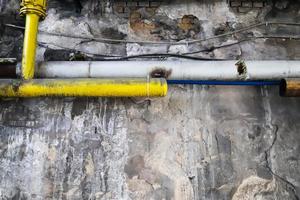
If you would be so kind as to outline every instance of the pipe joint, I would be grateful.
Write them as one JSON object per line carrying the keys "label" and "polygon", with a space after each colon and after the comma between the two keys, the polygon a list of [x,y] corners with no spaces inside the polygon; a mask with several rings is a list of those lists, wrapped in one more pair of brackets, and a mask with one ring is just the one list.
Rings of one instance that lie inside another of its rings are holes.
{"label": "pipe joint", "polygon": [[41,20],[45,19],[46,15],[46,11],[47,1],[45,0],[22,0],[21,4],[20,13],[21,16],[25,16],[27,14],[35,14],[39,16]]}

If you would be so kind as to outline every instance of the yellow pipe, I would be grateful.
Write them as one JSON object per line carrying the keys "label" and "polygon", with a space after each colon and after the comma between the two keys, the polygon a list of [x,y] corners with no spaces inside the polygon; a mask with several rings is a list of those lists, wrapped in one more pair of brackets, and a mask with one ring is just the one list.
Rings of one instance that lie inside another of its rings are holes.
{"label": "yellow pipe", "polygon": [[23,47],[22,66],[21,73],[22,71],[22,78],[25,80],[32,79],[34,76],[35,59],[36,53],[37,37],[39,20],[43,20],[46,16],[46,4],[47,4],[46,0],[22,0],[21,3],[20,15],[22,16],[26,16],[26,23],[24,39]]}
{"label": "yellow pipe", "polygon": [[33,14],[29,13],[30,14],[26,14],[26,23],[24,41],[23,49],[22,66],[21,70],[22,74],[22,78],[25,80],[31,79],[34,77],[35,59],[36,53],[37,37],[39,18],[40,18],[37,14]]}
{"label": "yellow pipe", "polygon": [[22,63],[21,71],[23,80],[10,79],[8,80],[0,80],[0,96],[5,97],[29,97],[52,96],[86,96],[101,97],[99,96],[108,97],[129,97],[134,96],[139,97],[143,96],[146,97],[165,96],[167,93],[167,83],[165,79],[32,79],[34,76],[35,61],[37,40],[38,26],[39,20],[45,19],[46,13],[46,0],[22,0],[20,14],[22,15],[26,15],[26,24],[24,40]]}
{"label": "yellow pipe", "polygon": [[80,96],[103,97],[161,97],[167,95],[167,83],[165,79],[156,78],[150,79],[137,78],[133,79],[36,79],[24,81],[16,79],[8,79],[0,80],[0,97],[30,97],[53,96]]}

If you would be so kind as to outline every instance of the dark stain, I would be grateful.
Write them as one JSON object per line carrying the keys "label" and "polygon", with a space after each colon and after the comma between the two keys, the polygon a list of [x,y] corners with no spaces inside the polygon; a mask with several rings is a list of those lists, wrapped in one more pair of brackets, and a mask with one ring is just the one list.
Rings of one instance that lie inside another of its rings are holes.
{"label": "dark stain", "polygon": [[248,133],[248,138],[252,140],[253,140],[258,137],[260,136],[262,131],[260,126],[254,126],[253,131],[252,133]]}
{"label": "dark stain", "polygon": [[[64,175],[63,184],[63,193],[66,194],[68,192],[69,188],[69,183],[68,185],[69,178],[71,171],[72,164],[73,158],[73,154],[70,149],[67,154],[65,165]],[[64,194],[62,200],[66,199],[66,197]]]}
{"label": "dark stain", "polygon": [[226,135],[227,136],[224,136],[220,134],[216,134],[215,137],[217,145],[218,152],[219,154],[221,153],[229,155],[231,154],[231,149],[232,147],[230,137]]}
{"label": "dark stain", "polygon": [[72,54],[76,54],[76,52],[72,50],[63,50],[51,49],[47,48],[44,53],[44,60],[47,61],[66,61],[70,60]]}
{"label": "dark stain", "polygon": [[16,190],[15,194],[9,199],[14,200],[27,200],[27,199],[22,193],[20,189],[21,188],[16,188]]}
{"label": "dark stain", "polygon": [[298,158],[294,156],[291,156],[286,159],[289,161],[294,162],[298,162],[299,159]]}
{"label": "dark stain", "polygon": [[105,192],[109,191],[108,190],[108,177],[109,167],[105,170],[104,183],[105,183],[105,187],[103,188],[105,188]]}
{"label": "dark stain", "polygon": [[0,77],[3,78],[17,78],[16,71],[17,64],[15,59],[15,62],[6,62],[5,60],[1,60],[0,58]]}
{"label": "dark stain", "polygon": [[171,70],[166,70],[161,68],[158,68],[154,69],[154,70],[150,72],[150,77],[153,78],[167,78],[172,74],[172,70],[170,69]]}
{"label": "dark stain", "polygon": [[80,185],[81,185],[81,195],[83,200],[88,200],[91,198],[89,198],[92,191],[92,185],[90,181],[88,179],[86,175],[83,180]]}
{"label": "dark stain", "polygon": [[75,8],[75,12],[77,13],[81,13],[81,11],[83,7],[80,0],[73,0]]}
{"label": "dark stain", "polygon": [[[300,40],[291,40],[273,39],[268,39],[265,41],[265,45],[273,46],[274,47],[278,48],[283,48],[287,50],[287,54],[288,54],[286,59],[288,59],[295,60],[300,59]],[[297,32],[289,29],[292,34],[293,31],[296,35],[297,33]],[[300,31],[300,28],[299,30],[298,32]]]}
{"label": "dark stain", "polygon": [[121,40],[125,38],[126,36],[127,35],[123,33],[114,28],[106,28],[102,30],[101,33],[104,36],[102,37],[113,39],[117,39]]}
{"label": "dark stain", "polygon": [[88,200],[92,191],[92,186],[90,178],[86,173],[86,167],[85,167],[88,161],[85,159],[89,156],[88,155],[90,149],[88,150],[83,152],[83,159],[84,157],[82,164],[82,173],[84,177],[83,181],[80,183],[81,189],[81,195],[83,200]]}
{"label": "dark stain", "polygon": [[237,68],[238,75],[241,76],[245,76],[247,73],[247,67],[244,61],[242,60],[239,61],[235,64]]}
{"label": "dark stain", "polygon": [[[115,103],[116,99],[104,99],[100,101],[96,99],[94,99],[95,107],[93,110],[93,114],[94,113],[101,119],[103,119],[103,128],[105,128],[105,130],[109,130],[109,123],[113,122],[113,123],[117,122],[116,121],[117,116],[113,114],[116,113],[114,112],[118,113],[118,108],[115,108]],[[115,127],[114,125],[112,126]]]}
{"label": "dark stain", "polygon": [[86,162],[86,158],[88,154],[87,150],[86,152],[85,150],[83,153],[83,159],[84,157],[82,164],[82,173],[84,177],[85,178],[81,181],[80,185],[81,189],[81,195],[82,199],[86,200],[89,199],[89,195],[91,194],[91,184],[89,179],[87,175],[86,174],[86,170],[85,166],[87,161]]}
{"label": "dark stain", "polygon": [[48,8],[55,8],[60,14],[60,18],[67,18],[73,16],[80,16],[83,8],[83,0],[53,0],[48,2]]}
{"label": "dark stain", "polygon": [[73,102],[73,104],[71,112],[71,118],[73,119],[77,116],[78,116],[82,115],[85,110],[86,110],[87,103],[87,101],[88,103],[87,98],[76,98]]}
{"label": "dark stain", "polygon": [[257,165],[257,169],[256,170],[257,176],[258,176],[265,179],[272,179],[272,175],[268,169],[264,166],[261,165]]}
{"label": "dark stain", "polygon": [[[218,26],[214,28],[214,35],[219,35],[232,31],[234,31],[234,28],[233,28],[231,23],[227,22],[225,23],[219,24]],[[225,37],[223,38],[219,38],[219,40],[224,42],[228,39]]]}
{"label": "dark stain", "polygon": [[24,143],[20,146],[18,156],[18,157],[21,162],[25,156],[26,152],[25,154],[26,150],[26,146],[25,141],[22,142]]}
{"label": "dark stain", "polygon": [[20,193],[20,189],[18,188],[17,187],[16,192],[12,198],[10,199],[15,200],[19,200],[21,196]]}
{"label": "dark stain", "polygon": [[8,148],[7,142],[5,145],[1,145],[1,142],[0,145],[0,158],[5,158]]}
{"label": "dark stain", "polygon": [[[25,20],[23,18],[19,17],[19,15],[16,10],[16,12],[0,12],[0,48],[0,58],[17,58],[19,61],[22,57],[23,33],[23,30],[16,29],[11,27],[5,26],[5,24],[13,24],[19,26],[24,26],[24,24]],[[5,5],[5,0],[4,3]]]}
{"label": "dark stain", "polygon": [[126,174],[127,174],[129,178],[132,178],[134,176],[139,175],[139,174],[145,166],[144,159],[144,157],[140,155],[135,155],[137,156],[132,157],[125,166],[124,170]]}

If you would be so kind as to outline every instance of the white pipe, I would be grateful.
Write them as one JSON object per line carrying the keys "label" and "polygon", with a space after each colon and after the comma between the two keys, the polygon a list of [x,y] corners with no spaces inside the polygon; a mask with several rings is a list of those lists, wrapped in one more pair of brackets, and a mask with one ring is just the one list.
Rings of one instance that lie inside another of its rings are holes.
{"label": "white pipe", "polygon": [[146,77],[151,75],[156,69],[164,70],[170,80],[278,80],[284,78],[293,78],[300,77],[300,61],[277,61],[245,61],[246,70],[241,74],[238,73],[236,61],[94,61],[90,62],[86,61],[80,61],[70,62],[66,61],[48,62],[40,63],[37,68],[36,76],[40,78],[80,78],[84,77],[97,78],[112,78],[121,77],[126,78],[130,77],[134,78],[139,77]]}

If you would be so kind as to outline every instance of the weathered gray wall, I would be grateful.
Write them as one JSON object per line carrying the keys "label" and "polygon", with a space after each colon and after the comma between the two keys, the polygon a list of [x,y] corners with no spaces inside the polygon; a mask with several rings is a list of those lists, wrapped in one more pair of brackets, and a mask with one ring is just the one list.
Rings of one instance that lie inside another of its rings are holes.
{"label": "weathered gray wall", "polygon": [[[300,99],[278,97],[277,87],[178,86],[170,87],[168,97],[159,99],[69,98],[1,99],[0,112],[0,199],[174,199],[178,200],[203,199],[299,199],[300,193]],[[76,13],[76,8],[70,3],[50,1],[47,19],[41,23],[40,29],[48,31],[126,39],[151,40],[182,40],[187,37],[196,39],[206,37],[235,29],[255,22],[267,20],[300,21],[299,1],[280,1],[266,4],[263,8],[249,9],[242,13],[235,7],[230,8],[225,1],[178,1],[152,9],[142,8],[125,14],[126,6],[122,8],[120,13],[112,13],[115,8],[109,3],[102,5],[97,1],[83,1],[81,13]],[[281,26],[270,26],[257,28],[235,36],[190,46],[144,46],[136,44],[102,44],[97,42],[55,37],[41,34],[39,38],[38,60],[69,59],[70,50],[57,51],[58,46],[90,53],[128,55],[142,53],[161,52],[182,53],[239,41],[245,37],[266,35],[279,36],[299,36],[299,27]],[[274,39],[257,39],[195,55],[209,58],[284,59],[300,59],[300,44],[299,40]],[[0,0],[0,56],[5,57],[12,56],[20,58],[22,43],[22,31],[6,27],[4,23],[24,24],[15,14],[18,5],[16,1]],[[186,29],[179,19],[186,15],[193,15],[194,24]]]}

